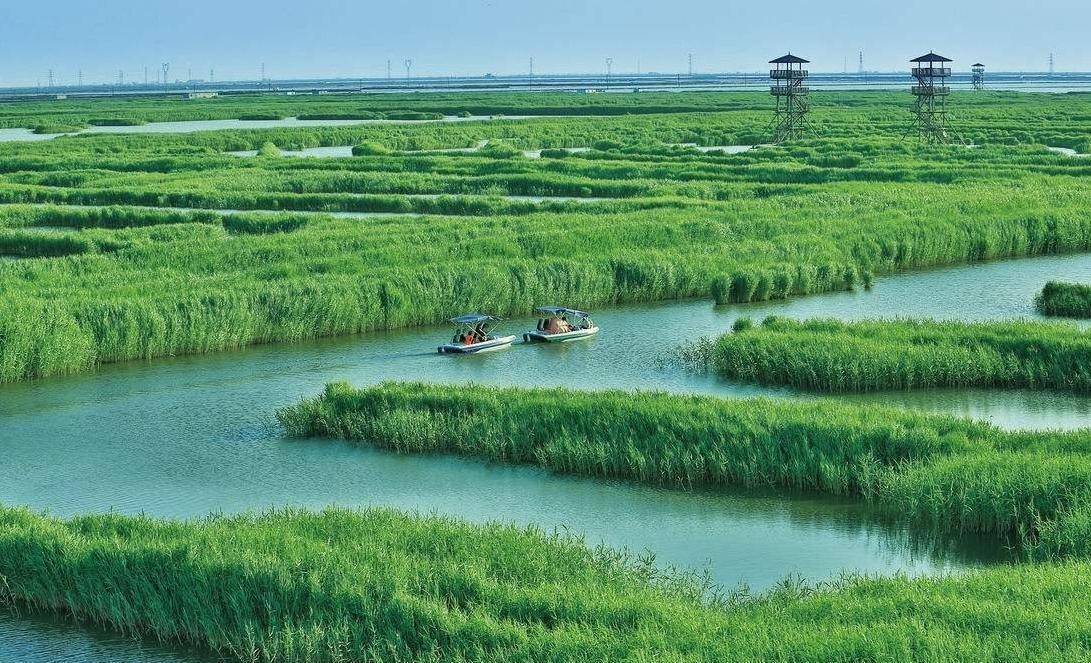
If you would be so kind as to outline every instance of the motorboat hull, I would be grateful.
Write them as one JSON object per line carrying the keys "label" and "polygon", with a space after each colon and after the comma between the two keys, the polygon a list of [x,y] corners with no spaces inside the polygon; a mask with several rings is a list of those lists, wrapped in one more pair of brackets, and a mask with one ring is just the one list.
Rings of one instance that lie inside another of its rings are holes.
{"label": "motorboat hull", "polygon": [[578,329],[563,333],[549,334],[537,331],[533,332],[525,333],[523,337],[525,342],[536,342],[559,343],[567,342],[591,337],[598,333],[599,329],[596,325],[585,329]]}
{"label": "motorboat hull", "polygon": [[509,347],[516,340],[516,336],[505,336],[471,344],[453,343],[449,343],[439,346],[438,352],[442,354],[474,354],[500,350]]}

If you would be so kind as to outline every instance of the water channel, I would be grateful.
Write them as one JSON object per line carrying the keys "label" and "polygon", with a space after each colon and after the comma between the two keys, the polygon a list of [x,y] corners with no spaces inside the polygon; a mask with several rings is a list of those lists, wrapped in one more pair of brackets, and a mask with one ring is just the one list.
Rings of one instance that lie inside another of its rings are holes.
{"label": "water channel", "polygon": [[[273,417],[274,408],[317,393],[327,381],[345,379],[361,385],[394,379],[511,385],[567,385],[578,388],[654,389],[737,397],[757,394],[809,398],[806,394],[731,383],[661,362],[664,352],[681,341],[724,332],[741,315],[835,316],[848,319],[882,316],[927,316],[971,320],[1035,316],[1031,300],[1047,279],[1091,281],[1091,254],[988,263],[881,278],[872,291],[828,294],[775,303],[722,307],[699,301],[617,307],[596,313],[603,332],[595,340],[562,346],[517,346],[503,352],[467,357],[438,356],[434,347],[448,336],[447,328],[423,328],[291,344],[276,344],[210,355],[111,365],[85,375],[0,386],[0,503],[27,505],[59,515],[108,510],[180,517],[282,506],[381,505],[482,521],[497,520],[564,529],[585,536],[589,542],[653,551],[662,563],[709,571],[720,584],[764,589],[792,572],[816,580],[847,571],[916,574],[955,571],[1008,558],[1009,553],[991,541],[971,538],[938,540],[877,519],[858,503],[806,495],[690,493],[554,475],[535,468],[493,465],[446,456],[400,456],[330,440],[285,440]],[[931,391],[855,396],[851,399],[971,416],[1012,428],[1070,428],[1091,426],[1091,399],[1049,391]],[[179,660],[176,654],[56,622],[0,617],[0,660]],[[506,323],[514,333],[534,323],[525,319]]]}

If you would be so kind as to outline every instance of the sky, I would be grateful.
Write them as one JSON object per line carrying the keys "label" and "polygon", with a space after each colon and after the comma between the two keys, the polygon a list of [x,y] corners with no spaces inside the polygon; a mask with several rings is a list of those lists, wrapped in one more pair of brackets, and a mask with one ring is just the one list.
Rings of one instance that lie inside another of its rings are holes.
{"label": "sky", "polygon": [[867,71],[892,71],[908,68],[907,60],[930,49],[954,59],[956,70],[981,60],[993,71],[1044,71],[1051,51],[1055,54],[1057,71],[1091,71],[1091,47],[1086,34],[1091,22],[1091,3],[1087,0],[1015,0],[927,2],[916,0],[781,0],[775,3],[731,0],[559,0],[523,2],[499,0],[172,0],[50,0],[40,3],[0,0],[0,87],[44,84],[51,68],[58,84],[73,84],[82,69],[84,82],[114,82],[122,70],[127,81],[143,80],[145,66],[152,81],[162,62],[170,63],[169,79],[207,78],[213,69],[217,81],[259,79],[263,62],[269,79],[386,76],[386,60],[392,60],[395,76],[405,76],[404,60],[411,57],[413,76],[524,74],[533,56],[536,73],[604,72],[606,58],[613,58],[613,72],[686,72],[688,53],[693,53],[695,72],[760,71],[767,60],[790,50],[811,60],[814,71],[856,71],[861,50]]}

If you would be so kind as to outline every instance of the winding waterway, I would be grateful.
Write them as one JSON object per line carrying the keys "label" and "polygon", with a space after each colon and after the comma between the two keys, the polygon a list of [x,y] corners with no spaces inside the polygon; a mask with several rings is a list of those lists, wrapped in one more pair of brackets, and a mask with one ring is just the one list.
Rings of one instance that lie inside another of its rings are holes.
{"label": "winding waterway", "polygon": [[[689,493],[554,475],[535,468],[492,465],[445,456],[400,456],[331,440],[286,440],[271,416],[275,408],[317,393],[327,381],[345,379],[360,384],[397,379],[520,385],[567,385],[579,388],[655,389],[735,396],[758,394],[810,398],[802,394],[729,383],[713,376],[695,375],[660,360],[678,342],[725,331],[739,315],[834,316],[844,318],[917,315],[970,320],[1034,316],[1032,297],[1048,279],[1091,281],[1091,256],[1063,256],[982,264],[882,278],[871,292],[834,293],[783,302],[723,307],[702,301],[619,307],[597,313],[603,332],[595,340],[561,346],[516,346],[505,352],[466,357],[438,356],[434,347],[449,335],[445,328],[416,329],[302,343],[269,345],[220,354],[105,366],[92,374],[0,386],[0,503],[23,504],[60,515],[108,510],[180,517],[282,506],[382,505],[478,520],[499,520],[562,529],[585,536],[589,542],[653,551],[662,563],[707,570],[720,584],[764,589],[791,572],[816,580],[848,571],[916,574],[958,570],[1007,558],[1007,552],[992,542],[970,538],[936,540],[875,519],[860,504],[811,496]],[[977,417],[1011,428],[1091,426],[1091,398],[1047,392],[974,390],[892,393],[849,398]],[[142,653],[141,644],[100,636],[63,624],[0,617],[0,660],[177,660],[171,652]],[[506,323],[513,332],[533,324],[529,319]]]}

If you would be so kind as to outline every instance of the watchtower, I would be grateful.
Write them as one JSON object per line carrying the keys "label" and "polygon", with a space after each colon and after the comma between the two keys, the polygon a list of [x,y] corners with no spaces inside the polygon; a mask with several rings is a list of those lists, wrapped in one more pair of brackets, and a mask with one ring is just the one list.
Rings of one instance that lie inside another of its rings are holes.
{"label": "watchtower", "polygon": [[916,99],[914,114],[915,127],[921,140],[925,142],[937,143],[948,141],[948,123],[947,100],[951,91],[946,81],[951,77],[951,69],[948,65],[952,60],[930,51],[928,54],[913,59],[912,77],[917,81],[911,90]]}
{"label": "watchtower", "polygon": [[985,65],[980,63],[976,63],[971,66],[972,78],[972,83],[974,91],[980,91],[984,90],[985,82]]}
{"label": "watchtower", "polygon": [[810,61],[789,53],[768,62],[775,67],[770,70],[770,77],[773,83],[771,93],[776,99],[775,119],[772,142],[777,143],[801,139],[806,127],[806,117],[809,110],[808,96],[809,88],[805,85],[809,72],[802,67]]}

